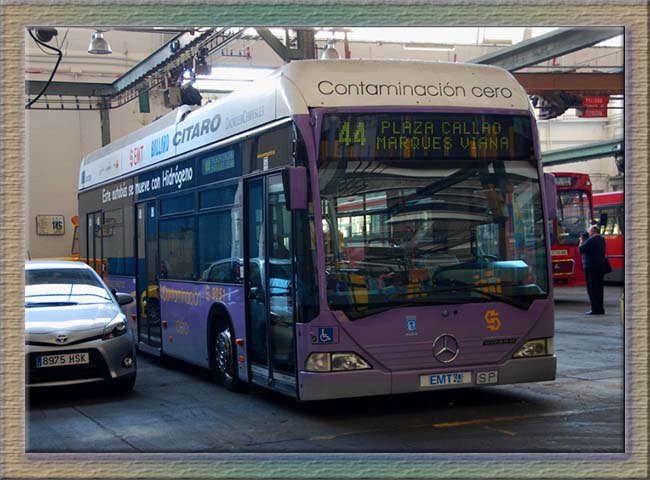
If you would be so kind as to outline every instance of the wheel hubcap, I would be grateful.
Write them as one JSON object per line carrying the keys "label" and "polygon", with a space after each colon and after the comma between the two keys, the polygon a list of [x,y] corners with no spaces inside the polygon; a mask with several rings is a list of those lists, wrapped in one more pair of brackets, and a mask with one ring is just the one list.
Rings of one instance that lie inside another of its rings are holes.
{"label": "wheel hubcap", "polygon": [[229,379],[232,379],[233,355],[230,332],[228,327],[217,335],[215,348],[216,358],[216,365],[218,369],[223,375]]}

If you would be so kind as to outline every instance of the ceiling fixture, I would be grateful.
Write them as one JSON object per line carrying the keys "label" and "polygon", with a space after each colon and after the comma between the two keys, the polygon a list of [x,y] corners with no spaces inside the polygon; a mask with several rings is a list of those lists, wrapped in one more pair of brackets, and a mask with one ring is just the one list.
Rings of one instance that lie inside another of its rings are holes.
{"label": "ceiling fixture", "polygon": [[333,40],[329,40],[326,45],[326,47],[322,53],[320,58],[324,60],[333,60],[341,58],[338,52],[334,46],[335,41]]}
{"label": "ceiling fixture", "polygon": [[88,53],[95,54],[111,54],[112,52],[111,48],[108,42],[103,35],[103,30],[95,30],[92,35],[91,41],[88,48]]}
{"label": "ceiling fixture", "polygon": [[52,39],[59,34],[56,28],[50,27],[38,27],[33,30],[37,39],[41,41],[46,43],[52,40]]}

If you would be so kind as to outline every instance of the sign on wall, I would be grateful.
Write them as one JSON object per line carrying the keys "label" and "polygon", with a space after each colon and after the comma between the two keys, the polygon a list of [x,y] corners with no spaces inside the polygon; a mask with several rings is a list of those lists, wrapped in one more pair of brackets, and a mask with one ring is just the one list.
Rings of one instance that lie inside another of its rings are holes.
{"label": "sign on wall", "polygon": [[37,235],[64,235],[65,231],[64,216],[62,215],[36,215],[36,231]]}
{"label": "sign on wall", "polygon": [[578,107],[576,111],[578,117],[603,118],[608,116],[607,106],[609,102],[609,95],[603,95],[601,96],[582,96],[582,108]]}

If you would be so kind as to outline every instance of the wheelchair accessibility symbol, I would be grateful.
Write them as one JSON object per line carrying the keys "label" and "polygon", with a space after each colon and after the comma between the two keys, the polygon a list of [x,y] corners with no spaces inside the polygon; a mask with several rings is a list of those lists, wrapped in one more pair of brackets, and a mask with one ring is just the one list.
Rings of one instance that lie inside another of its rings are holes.
{"label": "wheelchair accessibility symbol", "polygon": [[318,330],[318,343],[331,343],[334,341],[333,336],[333,328],[331,327],[320,327]]}
{"label": "wheelchair accessibility symbol", "polygon": [[312,332],[311,337],[311,343],[334,343],[334,327],[318,327],[318,330],[315,335]]}

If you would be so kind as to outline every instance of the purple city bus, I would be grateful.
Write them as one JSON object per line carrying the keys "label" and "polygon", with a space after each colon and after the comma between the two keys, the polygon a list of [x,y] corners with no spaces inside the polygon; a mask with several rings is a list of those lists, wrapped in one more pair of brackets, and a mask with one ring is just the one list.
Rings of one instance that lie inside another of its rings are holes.
{"label": "purple city bus", "polygon": [[105,280],[138,299],[129,315],[142,352],[173,357],[211,369],[219,382],[234,391],[252,383],[303,401],[551,380],[555,379],[554,324],[548,220],[554,216],[555,186],[542,174],[535,119],[525,92],[506,70],[486,66],[404,61],[319,60],[290,62],[265,79],[198,109],[183,107],[83,158],[80,173],[79,209],[81,258],[106,265]]}

